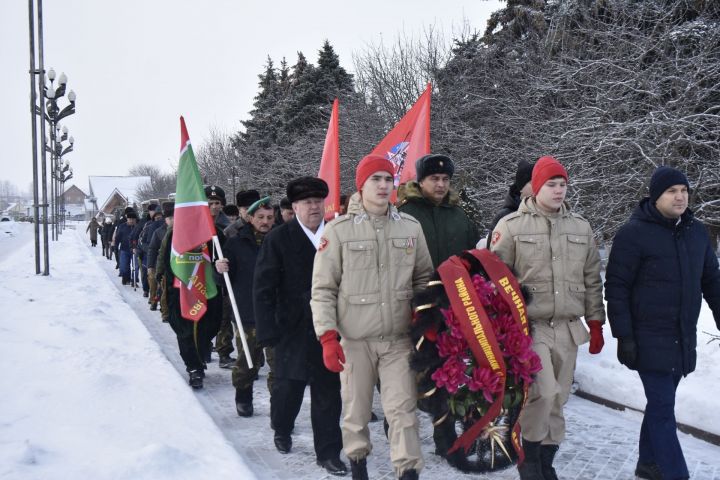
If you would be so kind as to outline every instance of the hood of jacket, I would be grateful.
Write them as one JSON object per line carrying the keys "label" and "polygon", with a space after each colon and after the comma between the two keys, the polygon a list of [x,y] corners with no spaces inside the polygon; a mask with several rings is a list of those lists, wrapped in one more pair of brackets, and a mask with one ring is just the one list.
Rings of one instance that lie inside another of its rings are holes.
{"label": "hood of jacket", "polygon": [[[410,181],[405,184],[405,189],[402,203],[411,202],[424,202],[431,205],[436,205],[432,201],[423,196],[420,185],[417,181]],[[444,198],[442,202],[439,206],[459,206],[460,200],[458,193],[451,188]]]}
{"label": "hood of jacket", "polygon": [[[534,214],[546,216],[537,206],[534,197],[530,196],[525,198],[521,200],[518,208],[518,212]],[[567,202],[563,202],[563,203],[558,213],[559,216],[568,216],[571,212]]]}
{"label": "hood of jacket", "polygon": [[[358,223],[369,216],[362,205],[362,198],[360,192],[355,192],[351,197],[348,204],[347,215],[355,217],[354,221]],[[395,220],[400,219],[400,215],[395,205],[389,204],[388,215],[391,219]]]}
{"label": "hood of jacket", "polygon": [[630,219],[653,223],[656,223],[672,230],[676,229],[677,227],[686,226],[692,223],[694,218],[694,214],[688,207],[681,216],[679,224],[677,220],[665,218],[650,201],[650,197],[647,197],[642,199],[634,211]]}

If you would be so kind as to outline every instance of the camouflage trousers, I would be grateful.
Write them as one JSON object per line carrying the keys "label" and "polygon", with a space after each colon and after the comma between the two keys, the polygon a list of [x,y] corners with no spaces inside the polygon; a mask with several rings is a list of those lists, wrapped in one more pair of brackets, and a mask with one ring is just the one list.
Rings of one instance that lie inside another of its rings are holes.
{"label": "camouflage trousers", "polygon": [[[249,390],[251,389],[261,364],[263,355],[263,348],[257,344],[256,337],[256,331],[254,326],[243,326],[250,354],[253,364],[253,368],[248,367],[241,339],[236,336],[236,341],[238,352],[237,360],[232,370],[232,383],[236,390]],[[274,361],[273,349],[269,348],[265,348],[265,357],[270,368],[267,379],[268,390],[271,391],[272,383],[272,368]]]}
{"label": "camouflage trousers", "polygon": [[161,317],[163,322],[169,322],[169,310],[167,294],[167,282],[163,276],[159,284],[160,296],[160,305]]}
{"label": "camouflage trousers", "polygon": [[157,304],[158,284],[155,277],[155,268],[147,268],[147,275],[149,286],[149,303],[153,304]]}
{"label": "camouflage trousers", "polygon": [[232,340],[234,335],[233,330],[234,316],[230,299],[228,294],[223,296],[223,313],[219,331],[216,337],[215,344],[215,350],[221,357],[230,355],[234,350]]}

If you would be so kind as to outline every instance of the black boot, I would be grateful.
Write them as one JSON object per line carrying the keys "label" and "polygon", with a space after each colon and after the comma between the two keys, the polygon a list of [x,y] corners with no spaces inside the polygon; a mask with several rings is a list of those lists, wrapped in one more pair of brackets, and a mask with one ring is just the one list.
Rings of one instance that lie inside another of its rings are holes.
{"label": "black boot", "polygon": [[368,475],[367,470],[366,459],[365,458],[357,460],[357,461],[350,459],[350,461],[352,480],[368,480]]}
{"label": "black boot", "polygon": [[555,470],[552,465],[553,465],[554,458],[560,446],[558,445],[547,444],[549,445],[542,445],[540,449],[540,453],[541,467],[542,473],[545,480],[559,480]]}
{"label": "black boot", "polygon": [[405,471],[404,471],[399,478],[399,480],[417,480],[418,478],[418,474],[416,470],[414,469],[410,469]]}
{"label": "black boot", "polygon": [[251,417],[253,414],[253,391],[252,387],[248,389],[236,389],[235,402],[236,400],[236,409],[239,416],[244,417]]}
{"label": "black boot", "polygon": [[189,373],[189,385],[194,389],[199,389],[203,388],[203,382],[204,372],[201,370],[191,370]]}
{"label": "black boot", "polygon": [[522,445],[524,450],[525,456],[523,463],[518,465],[518,471],[520,475],[520,480],[545,480],[542,470],[540,460],[540,442],[531,442],[523,439]]}
{"label": "black boot", "polygon": [[661,471],[659,467],[656,463],[641,463],[638,461],[635,472],[636,477],[640,479],[649,480],[662,480],[663,476]]}

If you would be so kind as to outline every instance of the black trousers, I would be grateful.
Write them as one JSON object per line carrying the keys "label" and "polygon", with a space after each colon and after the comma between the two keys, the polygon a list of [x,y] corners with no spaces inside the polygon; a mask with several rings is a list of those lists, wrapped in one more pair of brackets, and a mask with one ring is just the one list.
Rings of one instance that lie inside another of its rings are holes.
{"label": "black trousers", "polygon": [[[205,368],[204,360],[210,351],[212,339],[216,336],[219,328],[222,311],[222,297],[218,295],[208,301],[208,309],[200,321],[196,322],[183,318],[180,313],[179,296],[176,290],[169,301],[169,323],[177,337],[179,352],[188,372]],[[197,348],[196,346],[194,333],[195,323],[197,323]]]}
{"label": "black trousers", "polygon": [[302,403],[305,387],[310,385],[311,403],[311,420],[316,458],[320,461],[338,457],[342,448],[342,437],[340,427],[340,418],[342,406],[340,391],[339,375],[323,369],[308,381],[279,378],[275,377],[272,384],[271,401],[271,425],[277,434],[289,435],[292,431]]}

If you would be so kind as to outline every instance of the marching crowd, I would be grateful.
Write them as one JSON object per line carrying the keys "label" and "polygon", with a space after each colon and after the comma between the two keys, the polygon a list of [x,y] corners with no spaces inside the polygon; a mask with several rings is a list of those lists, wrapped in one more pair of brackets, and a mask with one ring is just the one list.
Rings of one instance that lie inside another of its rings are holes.
{"label": "marching crowd", "polygon": [[[455,168],[451,157],[432,153],[416,160],[416,180],[401,187],[397,206],[392,203],[395,166],[381,155],[362,158],[356,170],[356,192],[345,199],[341,216],[326,223],[324,205],[329,186],[320,178],[302,177],[290,181],[280,203],[253,190],[238,192],[235,205],[227,205],[225,191],[213,185],[204,188],[225,258],[207,243],[221,287],[221,274],[228,273],[242,322],[236,324],[227,290],[208,300],[207,311],[198,323],[183,318],[170,264],[174,204],[150,205],[142,218],[130,207],[114,222],[108,218],[102,226],[93,220],[88,227],[94,247],[100,234],[104,256],[114,257],[123,284],[140,285],[152,311],[158,308],[175,333],[192,388],[202,388],[205,368],[215,347],[221,367],[230,369],[238,416],[253,416],[253,390],[259,366],[266,362],[271,372],[267,379],[274,444],[280,453],[291,452],[293,430],[306,387],[310,388],[312,429],[317,464],[329,473],[367,480],[366,458],[373,452],[368,429],[374,392],[379,390],[394,471],[399,479],[417,479],[423,467],[417,416],[418,387],[408,361],[413,348],[408,333],[413,317],[412,298],[426,287],[434,270],[449,257],[485,244],[450,186]],[[690,478],[675,429],[675,392],[681,379],[695,369],[696,326],[703,296],[708,303],[720,330],[720,269],[706,229],[688,207],[690,184],[683,172],[663,165],[649,179],[649,192],[614,238],[603,288],[600,259],[590,224],[565,203],[569,175],[554,157],[541,157],[533,164],[521,161],[502,210],[493,221],[486,244],[514,273],[529,295],[527,309],[533,346],[543,365],[533,382],[519,420],[525,457],[518,467],[521,480],[550,480],[558,478],[552,464],[565,435],[564,405],[568,401],[579,346],[589,342],[589,353],[598,354],[604,347],[605,297],[610,328],[618,341],[618,361],[638,373],[648,398],[639,438],[638,478],[655,480]],[[450,450],[457,437],[454,421],[434,423],[435,452],[462,471],[464,456]],[[245,334],[252,368],[242,352],[233,359],[233,335],[241,351],[240,328]],[[342,450],[350,463],[350,469],[339,456]]]}

